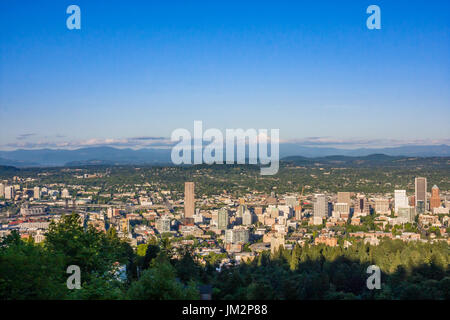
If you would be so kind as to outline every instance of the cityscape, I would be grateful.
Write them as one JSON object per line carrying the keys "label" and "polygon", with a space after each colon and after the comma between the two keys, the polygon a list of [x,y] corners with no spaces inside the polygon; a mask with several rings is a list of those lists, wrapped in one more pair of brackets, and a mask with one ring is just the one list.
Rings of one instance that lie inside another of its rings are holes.
{"label": "cityscape", "polygon": [[[85,317],[89,306],[117,317],[133,317],[136,309],[151,317],[159,310],[168,319],[233,318],[279,319],[286,310],[298,317],[310,310],[317,316],[334,318],[339,311],[361,315],[378,313],[380,318],[392,313],[386,305],[396,308],[403,318],[419,309],[445,311],[450,297],[450,23],[450,1],[345,1],[243,1],[137,1],[77,0],[73,2],[21,0],[0,2],[0,274],[0,309],[31,317],[64,307],[57,317],[73,312]],[[424,300],[433,305],[422,307],[414,303]]]}
{"label": "cityscape", "polygon": [[[420,246],[428,247],[431,255],[422,259],[442,260],[443,273],[439,276],[445,284],[445,268],[448,264],[450,194],[448,190],[448,158],[443,158],[444,167],[440,171],[446,189],[441,190],[430,178],[416,176],[402,188],[396,182],[395,169],[385,169],[384,174],[391,177],[388,189],[380,187],[370,192],[346,191],[329,192],[313,185],[300,185],[283,179],[277,183],[288,186],[286,191],[279,192],[274,184],[269,192],[245,186],[255,179],[263,181],[274,178],[258,176],[258,169],[248,165],[227,167],[223,165],[182,167],[176,166],[125,166],[120,168],[101,166],[19,169],[4,167],[0,189],[1,222],[0,235],[3,239],[10,239],[16,233],[24,242],[47,246],[46,235],[56,232],[57,226],[67,224],[70,217],[76,217],[78,226],[98,234],[113,235],[131,250],[127,259],[114,261],[118,283],[132,283],[139,280],[139,273],[150,267],[143,262],[151,256],[155,259],[160,249],[170,259],[188,264],[187,268],[199,268],[194,274],[205,274],[196,279],[197,299],[227,299],[214,282],[218,279],[208,279],[208,272],[214,278],[230,270],[252,265],[257,269],[263,256],[274,261],[287,254],[291,261],[287,268],[296,271],[295,255],[316,248],[328,260],[322,249],[356,251],[402,243],[403,250],[419,250]],[[344,170],[333,165],[316,163],[313,167],[295,165],[282,161],[281,176],[286,171],[315,172],[313,180],[319,180],[317,175],[329,176],[331,172]],[[387,274],[399,272],[399,267],[418,267],[426,262],[417,257],[406,260],[389,261],[381,271]],[[364,177],[353,177],[346,189],[366,180],[371,185],[380,185],[366,173]],[[220,179],[235,181],[233,171],[238,172],[240,188],[224,187]],[[186,181],[188,176],[195,180],[206,175],[210,184],[205,189],[201,182]],[[364,281],[357,285],[356,292],[374,293],[367,289]],[[446,298],[445,288],[441,293],[434,293],[434,299]],[[185,279],[193,282],[192,274]],[[352,173],[360,169],[347,168]],[[171,181],[166,180],[166,175],[172,176]],[[406,175],[409,168],[401,171]]]}

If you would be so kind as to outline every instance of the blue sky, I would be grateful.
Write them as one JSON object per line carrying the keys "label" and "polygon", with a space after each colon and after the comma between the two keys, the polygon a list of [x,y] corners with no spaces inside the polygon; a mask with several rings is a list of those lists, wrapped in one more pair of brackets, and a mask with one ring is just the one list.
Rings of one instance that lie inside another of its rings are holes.
{"label": "blue sky", "polygon": [[[139,145],[144,142],[152,143],[153,139],[135,139],[147,137],[168,137],[175,128],[193,129],[193,120],[202,120],[205,128],[279,128],[282,140],[309,144],[382,145],[449,143],[450,135],[450,1],[144,1],[20,1],[0,2],[0,149],[55,147],[74,147],[94,145]],[[81,30],[68,30],[66,9],[71,3],[81,7]],[[381,9],[381,30],[368,30],[366,7],[376,3]]]}

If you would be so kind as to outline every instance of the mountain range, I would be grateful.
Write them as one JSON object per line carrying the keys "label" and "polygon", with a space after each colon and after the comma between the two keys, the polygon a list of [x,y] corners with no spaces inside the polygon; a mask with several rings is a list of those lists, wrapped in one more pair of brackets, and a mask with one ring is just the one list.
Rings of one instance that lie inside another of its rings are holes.
{"label": "mountain range", "polygon": [[[171,163],[171,149],[160,149],[144,148],[135,150],[130,148],[126,149],[122,149],[104,146],[106,147],[98,147],[82,148],[73,150],[59,149],[38,149],[30,150],[20,149],[12,151],[0,151],[0,165],[6,166],[23,167],[75,166],[77,165],[102,164],[108,165],[129,164],[167,164]],[[376,154],[382,154],[390,156],[423,157],[450,157],[450,146],[446,145],[441,145],[421,146],[413,145],[385,148],[371,148],[345,149],[318,147],[312,147],[289,143],[285,144],[280,144],[280,158],[288,160],[292,157],[307,157],[312,158],[334,156],[341,156],[358,157]]]}

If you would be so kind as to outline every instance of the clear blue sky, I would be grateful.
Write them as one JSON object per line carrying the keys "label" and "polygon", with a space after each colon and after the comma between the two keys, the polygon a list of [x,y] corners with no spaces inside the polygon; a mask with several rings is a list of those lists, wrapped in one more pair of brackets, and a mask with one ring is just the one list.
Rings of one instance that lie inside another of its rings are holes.
{"label": "clear blue sky", "polygon": [[[450,139],[450,1],[243,1],[20,1],[0,1],[0,149],[40,146],[56,146],[60,143],[69,143],[73,146],[117,141],[137,137],[169,137],[173,130],[180,127],[192,130],[194,120],[203,120],[205,128],[279,128],[282,140],[307,139],[311,137],[344,141],[392,139],[406,142],[423,139],[437,143]],[[381,30],[368,30],[366,9],[371,3],[381,7]],[[81,7],[81,30],[68,30],[66,9],[72,3]]]}

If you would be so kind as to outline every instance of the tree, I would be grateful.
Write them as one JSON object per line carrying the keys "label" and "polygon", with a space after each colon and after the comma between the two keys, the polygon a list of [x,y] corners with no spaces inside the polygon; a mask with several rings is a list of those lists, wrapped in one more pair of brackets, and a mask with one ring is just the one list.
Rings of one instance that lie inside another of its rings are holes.
{"label": "tree", "polygon": [[158,261],[154,261],[149,269],[145,270],[137,281],[133,282],[127,293],[128,298],[138,300],[171,300],[194,299],[199,299],[199,293],[194,282],[191,282],[186,286],[181,282],[175,278],[176,273],[174,267],[167,261],[163,259],[158,259]]}

